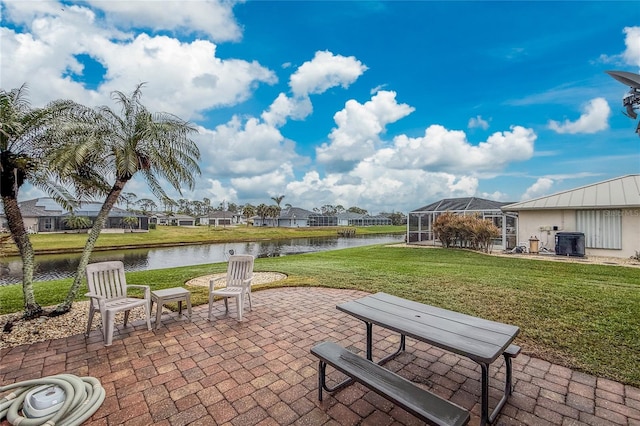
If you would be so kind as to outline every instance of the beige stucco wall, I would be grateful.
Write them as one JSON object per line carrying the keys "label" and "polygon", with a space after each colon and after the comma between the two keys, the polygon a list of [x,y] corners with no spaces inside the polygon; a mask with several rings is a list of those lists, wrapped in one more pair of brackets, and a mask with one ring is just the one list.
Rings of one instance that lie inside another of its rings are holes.
{"label": "beige stucco wall", "polygon": [[29,217],[23,219],[24,224],[26,229],[30,229],[34,231],[38,231],[38,219],[36,218]]}
{"label": "beige stucco wall", "polygon": [[[518,242],[528,241],[531,236],[537,237],[544,246],[552,250],[554,249],[556,232],[576,232],[576,217],[575,210],[539,210],[535,211],[520,211],[518,222]],[[640,208],[635,208],[621,209],[622,219],[621,223],[622,229],[622,250],[596,249],[586,248],[584,253],[588,256],[603,256],[627,258],[634,255],[636,251],[640,251]],[[539,229],[542,227],[552,227],[550,231]],[[557,231],[552,230],[557,225]]]}

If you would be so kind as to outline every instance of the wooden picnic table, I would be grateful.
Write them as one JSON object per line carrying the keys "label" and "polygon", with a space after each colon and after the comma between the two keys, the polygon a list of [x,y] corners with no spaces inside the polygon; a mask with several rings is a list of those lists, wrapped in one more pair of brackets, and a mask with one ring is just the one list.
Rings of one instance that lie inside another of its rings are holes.
{"label": "wooden picnic table", "polygon": [[[511,359],[505,352],[519,332],[519,327],[472,316],[412,301],[384,293],[378,293],[338,305],[337,309],[364,321],[366,325],[366,358],[372,361],[373,324],[398,332],[401,336],[400,346],[398,351],[377,362],[382,363],[405,350],[405,337],[407,336],[468,358],[481,365],[481,426],[493,422],[506,402],[512,389]],[[504,354],[507,372],[504,395],[490,414],[489,410],[489,365]]]}

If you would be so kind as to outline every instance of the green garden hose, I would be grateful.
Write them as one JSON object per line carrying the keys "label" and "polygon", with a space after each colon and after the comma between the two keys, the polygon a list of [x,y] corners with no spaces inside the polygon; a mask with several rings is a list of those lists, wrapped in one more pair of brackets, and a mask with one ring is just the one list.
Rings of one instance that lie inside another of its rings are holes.
{"label": "green garden hose", "polygon": [[[24,426],[36,426],[41,425],[54,426],[58,424],[67,426],[75,426],[81,424],[96,412],[105,399],[105,391],[98,380],[92,377],[80,377],[69,374],[61,374],[53,376],[19,382],[5,386],[0,386],[0,393],[12,391],[0,399],[0,421],[6,418],[10,424]],[[24,417],[20,414],[27,394],[30,390],[43,385],[56,385],[64,391],[65,399],[61,407],[55,412],[43,417],[33,418]]]}

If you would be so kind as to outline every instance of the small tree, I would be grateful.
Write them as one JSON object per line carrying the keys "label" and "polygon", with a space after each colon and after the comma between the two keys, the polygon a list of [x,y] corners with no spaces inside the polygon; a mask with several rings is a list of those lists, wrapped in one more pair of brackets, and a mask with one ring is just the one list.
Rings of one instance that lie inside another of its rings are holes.
{"label": "small tree", "polygon": [[139,221],[138,217],[134,216],[128,216],[124,218],[123,219],[123,224],[124,224],[129,227],[130,231],[131,230],[135,227],[137,228],[139,223]]}
{"label": "small tree", "polygon": [[356,206],[353,206],[349,208],[348,207],[347,212],[365,215],[369,212],[368,211],[364,209],[360,208]]}
{"label": "small tree", "polygon": [[140,199],[139,202],[140,207],[143,214],[146,215],[149,213],[152,213],[156,208],[157,210],[157,205],[153,200],[149,199]]}
{"label": "small tree", "polygon": [[268,212],[268,207],[266,204],[262,203],[256,207],[256,214],[260,216],[262,221],[262,225],[265,225],[265,219],[268,215],[269,211]]}
{"label": "small tree", "polygon": [[249,226],[249,219],[255,215],[256,213],[256,209],[253,205],[249,204],[247,204],[243,207],[242,212],[243,216],[244,215],[247,220],[247,226]]}
{"label": "small tree", "polygon": [[451,246],[455,241],[455,228],[453,222],[455,219],[455,215],[450,212],[446,212],[439,215],[433,223],[432,227],[436,237],[440,240],[443,246],[447,248]]}
{"label": "small tree", "polygon": [[67,227],[75,230],[86,229],[90,227],[92,223],[89,217],[85,216],[79,216],[72,213],[64,218],[63,217],[63,221]]}
{"label": "small tree", "polygon": [[125,205],[125,210],[129,211],[131,206],[136,204],[137,196],[135,193],[127,192],[122,192],[118,200],[119,205],[122,201]]}
{"label": "small tree", "polygon": [[274,196],[270,198],[274,201],[275,201],[277,206],[280,207],[281,200],[282,201],[285,197],[285,195],[280,195],[278,196]]}
{"label": "small tree", "polygon": [[278,220],[277,220],[281,212],[281,207],[277,205],[272,205],[267,207],[267,216],[273,218],[273,221],[276,227],[279,225]]}
{"label": "small tree", "polygon": [[436,219],[433,224],[433,229],[436,235],[440,240],[444,247],[458,246],[462,248],[470,248],[474,250],[481,250],[487,252],[491,250],[493,239],[498,237],[500,233],[499,229],[492,223],[488,220],[484,220],[480,216],[474,215],[473,216],[457,215],[451,212],[445,212]]}
{"label": "small tree", "polygon": [[71,180],[63,179],[59,174],[60,169],[48,161],[48,157],[64,139],[61,130],[68,125],[83,119],[88,109],[71,101],[57,100],[42,108],[32,108],[27,98],[27,87],[24,85],[19,88],[8,91],[0,88],[0,196],[11,236],[19,251],[22,261],[22,284],[24,303],[24,318],[34,318],[42,312],[42,307],[37,303],[33,289],[34,253],[18,203],[19,189],[27,182],[43,190],[65,207],[72,208],[75,203],[71,195],[61,183],[76,182],[75,177],[82,177],[83,173],[67,175]]}
{"label": "small tree", "polygon": [[135,175],[141,175],[146,181],[153,194],[160,199],[168,199],[163,187],[165,181],[180,192],[183,184],[191,189],[195,184],[195,175],[201,173],[198,164],[200,153],[196,143],[190,139],[190,135],[198,132],[194,126],[173,115],[165,113],[152,113],[141,103],[142,87],[140,83],[130,96],[118,91],[111,94],[120,107],[119,113],[104,105],[96,111],[95,120],[77,130],[73,128],[65,150],[59,150],[55,164],[69,173],[75,173],[79,167],[84,167],[83,172],[94,180],[101,180],[104,184],[99,192],[106,197],[92,227],[79,262],[74,281],[64,301],[56,307],[55,314],[61,314],[69,311],[81,285],[90,256],[112,208],[116,204],[126,185]]}

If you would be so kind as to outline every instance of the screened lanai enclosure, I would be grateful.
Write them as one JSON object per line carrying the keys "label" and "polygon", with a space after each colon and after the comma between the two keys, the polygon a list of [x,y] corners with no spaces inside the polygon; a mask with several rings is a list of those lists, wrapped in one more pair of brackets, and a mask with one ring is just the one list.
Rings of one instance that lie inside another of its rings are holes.
{"label": "screened lanai enclosure", "polygon": [[510,212],[503,212],[500,207],[511,204],[473,197],[444,199],[409,212],[407,224],[407,244],[439,244],[437,237],[433,231],[433,224],[439,215],[448,212],[461,215],[476,215],[491,222],[501,230],[501,236],[494,241],[494,247],[506,250],[516,247],[517,214]]}

